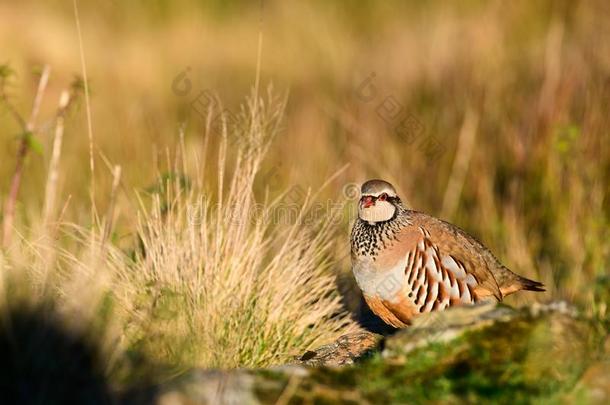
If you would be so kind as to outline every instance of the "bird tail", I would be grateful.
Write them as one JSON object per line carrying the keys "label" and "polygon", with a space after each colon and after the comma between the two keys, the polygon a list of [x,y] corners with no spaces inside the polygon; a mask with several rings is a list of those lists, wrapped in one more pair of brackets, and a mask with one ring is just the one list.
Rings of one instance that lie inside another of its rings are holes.
{"label": "bird tail", "polygon": [[523,290],[534,291],[542,292],[546,291],[544,284],[540,282],[536,281],[521,276],[520,275],[518,280],[521,285],[521,289]]}
{"label": "bird tail", "polygon": [[516,292],[523,290],[529,291],[542,292],[546,291],[545,287],[543,283],[526,278],[513,273],[515,277],[510,280],[510,282],[500,286],[500,290],[503,297]]}

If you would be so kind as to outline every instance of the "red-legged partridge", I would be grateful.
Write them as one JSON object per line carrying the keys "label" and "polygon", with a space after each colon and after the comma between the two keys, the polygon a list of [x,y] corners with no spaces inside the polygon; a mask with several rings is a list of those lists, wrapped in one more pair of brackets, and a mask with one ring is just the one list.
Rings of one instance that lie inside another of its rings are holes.
{"label": "red-legged partridge", "polygon": [[409,325],[412,319],[420,313],[441,310],[454,305],[472,304],[485,300],[501,301],[505,296],[521,290],[544,291],[543,284],[515,274],[507,268],[480,242],[456,226],[419,212],[406,209],[390,183],[382,180],[370,180],[362,185],[357,219],[351,232],[351,249],[353,272],[366,301],[373,312],[389,325],[399,328]]}

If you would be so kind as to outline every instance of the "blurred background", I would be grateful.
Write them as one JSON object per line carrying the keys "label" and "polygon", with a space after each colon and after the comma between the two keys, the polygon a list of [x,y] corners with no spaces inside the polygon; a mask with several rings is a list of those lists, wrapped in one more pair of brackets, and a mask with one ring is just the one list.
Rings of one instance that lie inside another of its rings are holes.
{"label": "blurred background", "polygon": [[[196,105],[211,96],[220,98],[228,115],[237,114],[256,81],[259,32],[262,36],[260,86],[288,99],[281,131],[272,143],[263,168],[256,187],[274,192],[296,186],[317,191],[326,180],[348,165],[317,198],[344,201],[343,186],[376,177],[392,181],[410,207],[450,220],[484,241],[508,267],[525,276],[544,282],[549,290],[543,294],[520,294],[511,303],[563,298],[591,306],[591,282],[607,273],[610,255],[610,5],[605,1],[467,1],[458,3],[403,1],[263,1],[225,1],[166,0],[124,2],[112,0],[100,2],[79,1],[80,22],[90,87],[96,163],[96,203],[101,213],[107,208],[113,177],[107,163],[121,166],[123,189],[147,189],[164,169],[165,150],[176,151],[182,130],[187,151],[201,150],[204,121]],[[53,117],[60,95],[81,73],[79,46],[72,1],[0,1],[0,64],[9,64],[14,72],[6,91],[23,115],[29,114],[43,64],[51,68],[49,83],[41,108],[40,121]],[[59,169],[59,194],[64,202],[70,197],[63,219],[85,224],[89,221],[87,120],[82,99],[66,118],[63,153]],[[40,218],[53,129],[36,134],[42,152],[29,154],[17,206],[16,225],[26,233]],[[20,129],[5,108],[0,111],[0,194],[5,201],[14,167]],[[115,242],[120,246],[132,244],[135,230],[134,202],[126,192],[117,197]],[[350,219],[347,215],[338,227],[337,269],[349,285],[348,234]]]}

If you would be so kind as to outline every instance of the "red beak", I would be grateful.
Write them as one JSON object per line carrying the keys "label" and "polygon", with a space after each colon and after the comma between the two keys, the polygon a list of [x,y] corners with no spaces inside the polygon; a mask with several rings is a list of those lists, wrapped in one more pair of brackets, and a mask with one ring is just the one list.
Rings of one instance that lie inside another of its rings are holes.
{"label": "red beak", "polygon": [[363,207],[363,208],[367,208],[375,204],[375,202],[372,196],[365,196],[361,198],[361,203]]}

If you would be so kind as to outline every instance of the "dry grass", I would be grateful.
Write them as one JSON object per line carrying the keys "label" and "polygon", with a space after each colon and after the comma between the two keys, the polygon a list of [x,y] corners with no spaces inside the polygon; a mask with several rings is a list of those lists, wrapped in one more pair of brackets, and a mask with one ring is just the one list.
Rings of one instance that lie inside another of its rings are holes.
{"label": "dry grass", "polygon": [[[137,255],[131,271],[139,286],[144,286],[144,334],[138,336],[145,351],[171,364],[195,364],[218,367],[261,366],[282,362],[310,347],[332,339],[350,329],[349,317],[342,307],[330,268],[334,231],[328,218],[320,217],[311,225],[301,219],[312,204],[308,197],[301,207],[293,206],[298,217],[293,223],[282,221],[278,217],[287,206],[282,198],[260,203],[254,197],[254,183],[265,154],[280,122],[282,110],[272,103],[265,105],[261,99],[258,104],[251,98],[245,118],[247,131],[235,145],[235,165],[227,164],[227,146],[229,133],[225,130],[218,154],[218,169],[211,174],[205,169],[193,184],[188,186],[175,179],[168,180],[164,192],[154,195],[150,208],[143,209],[139,229],[143,253]],[[217,178],[215,192],[201,185],[202,179]]]}
{"label": "dry grass", "polygon": [[[281,196],[272,201],[257,202],[253,188],[264,157],[282,119],[284,103],[270,98],[264,101],[253,96],[242,112],[244,133],[230,133],[225,127],[213,172],[206,168],[207,150],[196,158],[198,172],[191,172],[183,158],[186,152],[183,146],[172,164],[172,176],[159,177],[159,186],[140,196],[138,236],[140,247],[130,255],[116,248],[108,239],[111,213],[92,231],[65,223],[39,240],[20,239],[1,255],[3,282],[12,287],[0,290],[3,303],[17,298],[33,306],[49,301],[57,303],[57,309],[70,328],[86,331],[103,347],[109,373],[124,372],[127,352],[134,352],[153,362],[180,369],[191,366],[230,368],[248,366],[256,367],[282,363],[312,347],[330,341],[355,328],[336,291],[335,278],[331,271],[334,230],[332,218],[320,215],[313,222],[302,219],[313,204],[309,194],[301,205],[287,204]],[[239,136],[232,153],[228,154],[229,136]],[[295,213],[294,221],[281,220],[285,213]]]}

